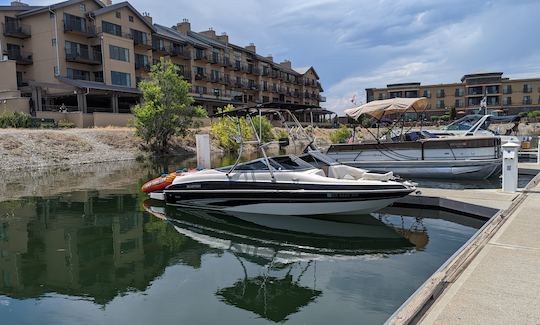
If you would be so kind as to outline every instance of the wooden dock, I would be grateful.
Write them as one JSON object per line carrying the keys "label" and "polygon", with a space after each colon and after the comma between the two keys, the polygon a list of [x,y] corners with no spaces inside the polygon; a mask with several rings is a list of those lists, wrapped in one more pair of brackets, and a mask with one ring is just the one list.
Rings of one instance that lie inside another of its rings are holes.
{"label": "wooden dock", "polygon": [[[388,320],[388,324],[528,324],[540,324],[540,175],[537,175],[526,187],[515,194],[503,193],[499,190],[456,190],[422,189],[423,195],[440,196],[459,202],[465,202],[500,209],[477,233],[417,290]],[[520,164],[520,169],[537,173],[540,169],[540,164]]]}

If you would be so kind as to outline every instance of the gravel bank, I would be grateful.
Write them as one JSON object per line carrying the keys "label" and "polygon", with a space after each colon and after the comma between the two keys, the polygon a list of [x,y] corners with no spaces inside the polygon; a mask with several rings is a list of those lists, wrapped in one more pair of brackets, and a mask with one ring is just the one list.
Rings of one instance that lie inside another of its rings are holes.
{"label": "gravel bank", "polygon": [[140,140],[133,135],[133,130],[128,128],[98,128],[94,129],[33,130],[29,129],[0,129],[0,170],[11,170],[80,164],[86,164],[111,161],[131,160],[142,154],[139,148]]}

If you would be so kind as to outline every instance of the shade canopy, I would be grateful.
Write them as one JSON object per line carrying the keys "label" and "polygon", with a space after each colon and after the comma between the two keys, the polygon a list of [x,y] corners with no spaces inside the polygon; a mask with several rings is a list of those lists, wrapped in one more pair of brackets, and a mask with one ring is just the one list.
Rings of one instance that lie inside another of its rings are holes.
{"label": "shade canopy", "polygon": [[345,113],[350,117],[357,120],[361,115],[366,114],[380,120],[383,116],[395,113],[403,113],[409,110],[417,112],[421,112],[425,110],[429,103],[428,99],[424,97],[419,98],[395,98],[383,100],[372,101],[357,107],[345,110]]}

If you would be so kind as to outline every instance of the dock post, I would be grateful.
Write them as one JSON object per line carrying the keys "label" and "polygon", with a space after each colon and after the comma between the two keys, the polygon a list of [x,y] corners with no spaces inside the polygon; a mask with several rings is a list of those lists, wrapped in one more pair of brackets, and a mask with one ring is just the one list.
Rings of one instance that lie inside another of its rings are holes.
{"label": "dock post", "polygon": [[537,164],[540,164],[540,136],[538,137],[537,152]]}
{"label": "dock post", "polygon": [[511,142],[502,145],[503,157],[502,182],[502,188],[503,192],[514,193],[517,191],[518,179],[518,150],[521,145]]}
{"label": "dock post", "polygon": [[204,168],[211,168],[210,153],[210,139],[209,134],[197,134],[196,137],[197,159],[197,166]]}

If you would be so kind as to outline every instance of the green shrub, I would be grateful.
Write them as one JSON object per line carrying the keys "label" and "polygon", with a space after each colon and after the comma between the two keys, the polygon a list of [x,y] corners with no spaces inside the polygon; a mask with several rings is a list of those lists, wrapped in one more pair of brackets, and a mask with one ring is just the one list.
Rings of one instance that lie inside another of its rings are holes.
{"label": "green shrub", "polygon": [[527,113],[527,117],[530,118],[535,118],[540,117],[540,111],[538,110],[534,111],[531,111]]}
{"label": "green shrub", "polygon": [[280,130],[275,136],[274,138],[280,140],[278,139],[284,138],[288,138],[289,136],[290,135],[286,132],[282,130]]}
{"label": "green shrub", "polygon": [[448,121],[450,120],[450,116],[448,115],[442,115],[444,116],[440,116],[440,120],[443,121]]}
{"label": "green shrub", "polygon": [[32,120],[31,115],[21,112],[4,112],[0,114],[0,128],[30,128],[32,125]]}
{"label": "green shrub", "polygon": [[441,120],[441,116],[432,116],[430,117],[431,121],[435,122]]}
{"label": "green shrub", "polygon": [[341,125],[339,129],[336,130],[331,132],[329,136],[332,143],[345,143],[352,135],[352,131],[344,125]]}
{"label": "green shrub", "polygon": [[[253,122],[258,134],[261,135],[261,141],[264,143],[272,141],[274,137],[273,138],[272,129],[273,127],[271,123],[266,117],[267,116],[258,117],[260,116],[256,116],[253,118]],[[261,125],[262,133],[260,132],[259,127]]]}
{"label": "green shrub", "polygon": [[60,119],[58,122],[58,127],[61,128],[74,128],[75,126],[75,124],[66,119]]}
{"label": "green shrub", "polygon": [[[239,144],[236,140],[236,137],[238,137],[238,126],[234,117],[232,120],[226,117],[220,117],[217,122],[213,122],[211,126],[211,131],[214,138],[218,140],[220,147],[226,150],[231,151],[235,151],[239,148]],[[251,128],[247,123],[244,118],[240,118],[240,128],[241,136],[246,140],[250,138],[252,132]],[[228,105],[217,111],[222,112],[226,112],[235,108],[231,105]]]}

